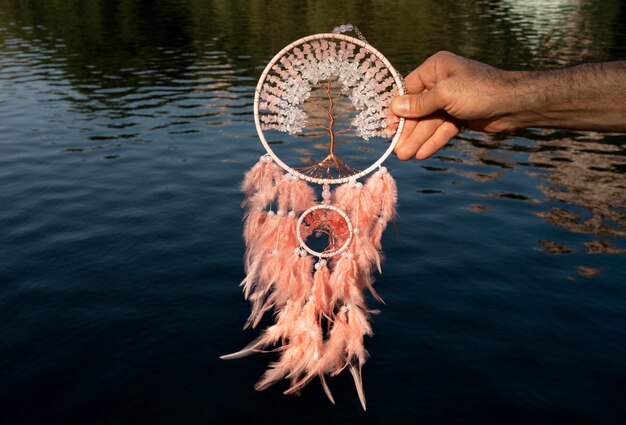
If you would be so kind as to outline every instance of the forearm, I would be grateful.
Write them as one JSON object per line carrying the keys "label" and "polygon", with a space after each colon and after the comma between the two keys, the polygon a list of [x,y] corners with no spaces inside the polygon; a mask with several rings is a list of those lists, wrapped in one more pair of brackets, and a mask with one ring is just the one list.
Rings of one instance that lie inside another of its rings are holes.
{"label": "forearm", "polygon": [[511,128],[540,127],[565,128],[583,130],[626,131],[626,61],[588,64],[559,70],[531,72],[509,72],[507,76],[510,80],[511,96],[506,96],[508,104],[503,106],[507,113],[500,118]]}

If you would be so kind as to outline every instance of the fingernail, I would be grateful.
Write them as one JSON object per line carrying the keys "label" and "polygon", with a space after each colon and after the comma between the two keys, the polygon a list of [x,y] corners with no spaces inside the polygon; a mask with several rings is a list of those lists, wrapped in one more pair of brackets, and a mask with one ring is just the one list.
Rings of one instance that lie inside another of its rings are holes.
{"label": "fingernail", "polygon": [[403,96],[399,96],[393,99],[390,106],[393,113],[397,115],[402,116],[406,115],[409,111],[410,105],[410,100],[408,96],[404,95]]}

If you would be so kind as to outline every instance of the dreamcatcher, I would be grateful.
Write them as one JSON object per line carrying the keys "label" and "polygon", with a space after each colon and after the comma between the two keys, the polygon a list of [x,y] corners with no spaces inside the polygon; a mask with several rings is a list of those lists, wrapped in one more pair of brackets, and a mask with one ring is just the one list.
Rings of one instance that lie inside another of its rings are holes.
{"label": "dreamcatcher", "polygon": [[[275,311],[275,323],[265,329],[258,338],[240,351],[221,358],[232,359],[259,352],[278,351],[279,355],[254,387],[260,391],[284,378],[291,382],[285,394],[296,393],[314,378],[319,378],[329,400],[335,402],[324,377],[334,376],[347,368],[352,374],[361,404],[366,408],[361,372],[367,356],[362,339],[373,334],[363,292],[367,288],[377,300],[383,302],[373,287],[373,271],[381,269],[381,237],[389,221],[394,217],[397,198],[396,183],[382,164],[393,150],[404,124],[387,110],[391,99],[405,91],[401,77],[382,54],[368,44],[356,27],[348,24],[335,28],[333,32],[308,36],[289,44],[270,61],[259,80],[254,101],[254,116],[258,134],[267,152],[245,176],[242,186],[245,210],[244,237],[247,248],[244,261],[246,276],[241,284],[245,298],[251,302],[252,310],[245,327],[257,327],[266,312]],[[311,184],[321,186],[321,200]],[[365,157],[365,166],[348,165],[348,161],[362,163]],[[342,34],[353,30],[359,38]],[[323,156],[311,159],[319,150]],[[372,173],[364,182],[358,181]]]}

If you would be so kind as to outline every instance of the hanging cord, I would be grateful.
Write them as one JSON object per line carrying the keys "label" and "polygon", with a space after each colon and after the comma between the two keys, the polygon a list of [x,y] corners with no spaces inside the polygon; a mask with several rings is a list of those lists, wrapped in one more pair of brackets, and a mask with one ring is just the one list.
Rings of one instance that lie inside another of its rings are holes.
{"label": "hanging cord", "polygon": [[344,24],[346,25],[341,25],[333,29],[332,33],[337,34],[353,31],[357,36],[359,39],[369,44],[365,37],[363,35],[357,27],[351,24]]}

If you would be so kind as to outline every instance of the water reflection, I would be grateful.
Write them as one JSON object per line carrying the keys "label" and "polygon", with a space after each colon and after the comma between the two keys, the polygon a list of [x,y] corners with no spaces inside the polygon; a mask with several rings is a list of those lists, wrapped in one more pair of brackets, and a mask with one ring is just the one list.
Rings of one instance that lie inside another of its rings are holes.
{"label": "water reflection", "polygon": [[[547,198],[561,202],[571,208],[554,207],[540,215],[552,224],[564,227],[571,231],[594,234],[600,236],[621,237],[626,236],[626,217],[624,213],[626,206],[626,183],[623,172],[626,162],[626,149],[623,138],[619,136],[605,136],[594,133],[586,133],[570,139],[560,139],[543,142],[553,148],[562,148],[535,152],[529,155],[530,162],[549,163],[557,164],[546,177],[550,184],[540,186],[541,191]],[[575,211],[574,206],[583,207],[584,211]]]}
{"label": "water reflection", "polygon": [[[348,3],[344,5],[324,0],[315,5],[254,1],[175,1],[147,7],[139,0],[76,3],[59,1],[23,3],[17,0],[0,0],[1,78],[9,84],[0,103],[12,97],[20,99],[19,86],[35,87],[37,104],[65,109],[64,115],[43,110],[41,118],[49,125],[65,126],[82,134],[87,144],[65,146],[63,151],[73,155],[88,149],[113,149],[103,159],[120,159],[119,148],[129,141],[150,142],[164,134],[177,138],[201,133],[205,126],[222,126],[239,121],[248,123],[253,84],[265,60],[294,38],[330,27],[345,16],[360,26],[370,39],[398,68],[407,71],[438,49],[448,49],[496,64],[515,68],[551,66],[623,55],[626,51],[625,34],[618,22],[624,12],[618,1],[553,0],[528,2],[481,0],[443,4],[429,0],[399,4],[394,2]],[[520,168],[544,181],[538,186],[545,199],[501,189],[488,195],[495,198],[525,202],[556,203],[538,214],[548,222],[572,231],[610,238],[626,236],[624,174],[624,137],[588,133],[578,134],[550,131],[530,131],[511,142],[504,136],[465,132],[459,138],[451,154],[443,153],[436,158],[443,166],[423,165],[430,172],[449,172],[487,185]],[[607,240],[589,241],[588,253],[622,253]],[[488,212],[492,207],[473,203],[469,211]],[[425,195],[445,192],[438,189],[426,189]],[[466,166],[470,164],[481,164],[480,170]],[[34,132],[45,126],[33,123]]]}
{"label": "water reflection", "polygon": [[[614,238],[626,237],[626,180],[623,173],[626,168],[626,136],[590,132],[565,132],[558,130],[525,130],[523,138],[477,133],[466,131],[460,135],[455,148],[460,154],[453,158],[442,156],[437,158],[442,162],[470,165],[469,170],[462,167],[423,167],[430,171],[439,172],[449,172],[480,183],[489,183],[506,175],[506,170],[522,170],[527,174],[539,179],[538,187],[544,199],[525,194],[500,191],[474,195],[542,204],[542,208],[537,214],[551,224],[575,233],[585,233],[598,239],[584,241],[584,250],[590,254],[624,254],[626,250],[615,245]],[[579,249],[555,241],[539,240],[539,244],[545,252],[556,254],[575,252]],[[483,212],[491,210],[490,205],[472,204],[467,208],[473,212]]]}
{"label": "water reflection", "polygon": [[[615,3],[606,5],[599,2],[580,0],[537,0],[525,1],[505,0],[497,3],[490,2],[492,16],[508,23],[514,36],[524,38],[531,57],[530,62],[519,65],[544,66],[567,65],[580,62],[590,57],[600,58],[604,54],[597,46],[610,44],[613,33],[611,25],[620,9],[619,4]],[[606,25],[597,25],[603,21]]]}
{"label": "water reflection", "polygon": [[[331,408],[316,390],[295,401],[276,393],[256,394],[250,385],[258,364],[243,361],[232,368],[218,362],[218,355],[250,338],[236,331],[248,310],[239,293],[242,253],[239,181],[262,152],[252,120],[252,92],[266,61],[292,40],[348,22],[358,25],[370,40],[404,75],[437,50],[446,49],[507,68],[552,67],[571,62],[626,58],[626,9],[620,0],[541,1],[485,0],[396,2],[389,0],[324,0],[309,2],[266,0],[0,0],[0,283],[0,355],[4,373],[0,387],[4,418],[26,413],[31,417],[13,423],[49,423],[51,418],[81,418],[82,423],[127,423],[131,417],[149,423],[270,423],[277,418],[267,404],[277,403],[287,416],[317,421],[300,413],[313,410],[338,422],[354,422],[359,403],[348,395]],[[466,131],[429,161],[401,163],[390,157],[389,164],[401,190],[399,232],[387,231],[387,270],[378,282],[388,304],[375,322],[377,336],[370,343],[373,361],[366,366],[372,407],[362,421],[409,423],[419,416],[427,423],[456,423],[460,417],[491,424],[499,414],[516,423],[581,421],[619,424],[609,406],[620,406],[624,377],[624,287],[625,217],[626,136],[533,129],[512,135],[488,135]]]}

